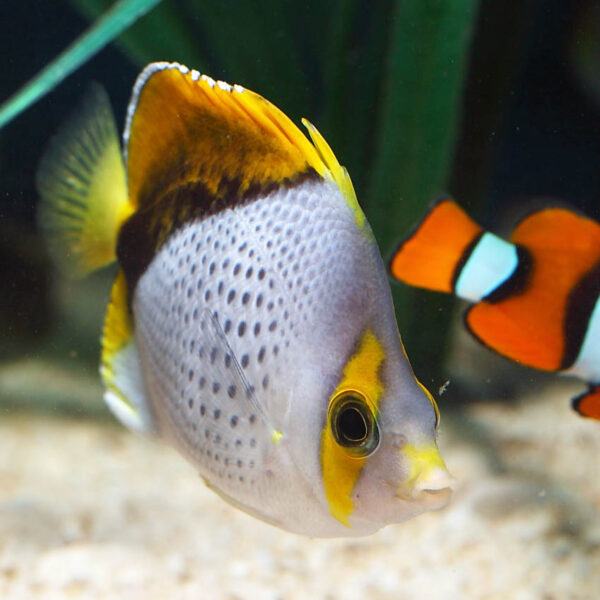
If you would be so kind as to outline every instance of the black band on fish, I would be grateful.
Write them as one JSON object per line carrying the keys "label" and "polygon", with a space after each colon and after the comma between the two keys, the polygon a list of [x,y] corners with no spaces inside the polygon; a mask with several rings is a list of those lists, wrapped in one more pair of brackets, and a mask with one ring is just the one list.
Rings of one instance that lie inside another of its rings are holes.
{"label": "black band on fish", "polygon": [[560,370],[566,369],[573,365],[578,356],[588,329],[590,318],[595,307],[600,294],[600,260],[592,269],[586,273],[572,290],[568,297],[564,319],[564,328],[565,346]]}
{"label": "black band on fish", "polygon": [[239,183],[234,180],[222,180],[216,195],[211,194],[203,183],[199,181],[180,186],[150,203],[144,204],[149,208],[142,208],[131,216],[120,229],[117,244],[117,255],[126,277],[130,302],[138,281],[158,251],[170,235],[192,221],[209,217],[230,208],[248,204],[277,190],[282,187],[292,188],[310,180],[322,179],[314,169],[309,167],[307,171],[296,176],[279,182],[269,182],[262,186],[258,183],[250,185],[243,194],[239,195]]}
{"label": "black band on fish", "polygon": [[511,276],[505,280],[495,289],[482,299],[490,303],[497,303],[505,300],[510,297],[523,293],[528,289],[533,271],[535,262],[533,256],[527,249],[522,246],[516,245],[518,261],[517,265]]}

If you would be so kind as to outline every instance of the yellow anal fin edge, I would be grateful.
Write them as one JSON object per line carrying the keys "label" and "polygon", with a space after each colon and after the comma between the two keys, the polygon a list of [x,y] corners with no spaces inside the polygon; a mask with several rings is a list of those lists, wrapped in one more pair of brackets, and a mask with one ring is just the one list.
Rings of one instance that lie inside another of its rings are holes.
{"label": "yellow anal fin edge", "polygon": [[126,278],[120,270],[112,287],[110,301],[107,310],[103,332],[101,365],[100,372],[105,388],[104,400],[115,416],[126,426],[134,430],[149,433],[155,430],[145,390],[140,360],[133,338],[133,326],[128,307]]}
{"label": "yellow anal fin edge", "polygon": [[86,93],[80,106],[51,141],[41,160],[36,179],[41,200],[38,210],[38,223],[46,238],[50,253],[61,270],[74,277],[81,277],[116,260],[116,240],[119,227],[132,212],[127,196],[127,189],[117,130],[107,94],[101,86],[93,83]]}

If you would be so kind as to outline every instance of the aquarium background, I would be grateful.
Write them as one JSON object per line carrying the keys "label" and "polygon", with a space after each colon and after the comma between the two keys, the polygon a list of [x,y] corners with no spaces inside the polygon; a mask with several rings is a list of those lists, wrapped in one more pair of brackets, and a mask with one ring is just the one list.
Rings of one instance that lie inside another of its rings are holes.
{"label": "aquarium background", "polygon": [[[98,81],[108,90],[118,122],[122,124],[132,84],[145,62],[173,59],[232,83],[239,83],[266,96],[297,122],[304,115],[316,124],[348,170],[385,258],[440,194],[449,193],[485,226],[505,235],[518,218],[552,199],[600,219],[600,3],[590,0],[462,1],[367,2],[167,0],[0,131],[0,261],[4,291],[0,296],[0,511],[0,596],[5,597],[119,597],[185,597],[207,574],[202,562],[208,560],[213,597],[351,597],[363,589],[373,597],[423,597],[428,574],[446,583],[448,594],[430,591],[430,598],[591,598],[600,593],[599,429],[571,414],[567,400],[583,386],[514,365],[483,350],[461,332],[460,307],[444,296],[393,285],[401,332],[415,372],[434,393],[448,380],[449,388],[439,399],[443,422],[440,442],[459,484],[452,508],[354,544],[303,542],[229,511],[165,447],[132,436],[114,424],[103,405],[97,371],[100,331],[112,275],[110,270],[77,283],[60,278],[51,267],[35,227],[35,171],[44,146],[77,103],[90,81]],[[1,1],[0,100],[7,98],[62,51],[110,2],[97,0],[47,1]],[[52,580],[54,561],[78,566],[72,574]],[[143,469],[149,460],[169,473],[163,479]],[[411,565],[401,546],[419,539]],[[163,568],[167,586],[162,589],[152,576]],[[494,554],[491,539],[505,544],[506,552]],[[149,569],[123,567],[136,558]],[[200,544],[194,531],[216,540]],[[526,577],[526,572],[538,573],[541,584]],[[109,511],[104,495],[119,507]],[[169,553],[165,534],[177,550]],[[159,518],[165,531],[150,525]]]}

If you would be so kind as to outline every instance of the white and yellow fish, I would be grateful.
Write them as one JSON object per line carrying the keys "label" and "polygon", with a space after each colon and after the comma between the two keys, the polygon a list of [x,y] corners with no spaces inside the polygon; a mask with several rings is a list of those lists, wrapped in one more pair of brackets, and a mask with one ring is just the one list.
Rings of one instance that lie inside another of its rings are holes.
{"label": "white and yellow fish", "polygon": [[314,126],[306,122],[312,144],[282,112],[256,93],[209,78],[178,64],[152,63],[142,72],[135,84],[124,131],[124,166],[107,97],[98,88],[51,145],[40,166],[38,184],[42,198],[39,218],[55,256],[72,272],[81,275],[117,260],[119,267],[104,326],[101,372],[108,406],[121,421],[133,429],[157,433],[169,440],[194,464],[212,489],[237,507],[284,529],[313,536],[363,535],[448,503],[450,479],[436,445],[437,409],[431,395],[414,379],[397,330],[385,268],[348,176]]}

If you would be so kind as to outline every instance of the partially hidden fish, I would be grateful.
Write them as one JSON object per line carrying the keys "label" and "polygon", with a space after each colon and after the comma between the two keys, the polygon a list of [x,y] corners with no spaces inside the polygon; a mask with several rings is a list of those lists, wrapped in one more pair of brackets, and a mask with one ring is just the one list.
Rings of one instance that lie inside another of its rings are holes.
{"label": "partially hidden fish", "polygon": [[573,408],[583,416],[600,420],[600,223],[561,207],[549,207],[531,214],[518,223],[508,241],[482,229],[452,200],[444,199],[435,204],[410,236],[402,241],[388,264],[393,277],[410,285],[453,294],[473,304],[465,313],[464,321],[468,330],[476,339],[502,355],[527,366],[579,377],[590,384],[588,391],[572,400]]}
{"label": "partially hidden fish", "polygon": [[436,446],[437,408],[431,395],[413,376],[398,333],[385,267],[348,175],[316,128],[305,120],[312,144],[280,110],[252,91],[215,80],[173,62],[147,65],[135,84],[126,117],[123,157],[106,93],[95,87],[81,108],[51,144],[39,167],[38,183],[41,199],[39,221],[55,258],[68,272],[82,275],[117,260],[118,268],[103,330],[101,368],[107,405],[125,425],[166,438],[194,464],[210,488],[244,511],[287,530],[313,536],[360,536],[448,503],[451,479]]}

